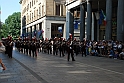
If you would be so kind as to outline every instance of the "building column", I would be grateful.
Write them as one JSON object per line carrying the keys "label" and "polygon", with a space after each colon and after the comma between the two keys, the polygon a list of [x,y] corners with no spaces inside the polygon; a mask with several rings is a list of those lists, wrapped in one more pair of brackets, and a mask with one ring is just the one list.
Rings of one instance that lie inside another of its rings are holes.
{"label": "building column", "polygon": [[26,29],[26,37],[28,37],[28,26]]}
{"label": "building column", "polygon": [[95,28],[95,33],[94,33],[96,37],[96,38],[94,39],[98,41],[99,39],[99,34],[100,30],[99,32],[100,28],[99,30],[100,26],[99,23],[100,15],[99,17],[99,12],[98,10],[95,14],[96,18],[96,24],[97,28]]}
{"label": "building column", "polygon": [[37,28],[35,24],[34,27],[34,36],[37,36]]}
{"label": "building column", "polygon": [[32,25],[32,37],[34,37],[34,25]]}
{"label": "building column", "polygon": [[73,24],[74,21],[73,10],[68,10],[66,13],[66,41],[69,37],[69,33],[73,34],[72,35],[73,38],[74,34],[74,22]]}
{"label": "building column", "polygon": [[87,39],[90,40],[91,40],[91,31],[92,19],[92,15],[91,2],[90,0],[87,0],[87,24],[86,31]]}
{"label": "building column", "polygon": [[84,4],[80,4],[80,39],[82,42],[84,37],[85,39],[85,11]]}
{"label": "building column", "polygon": [[72,40],[74,37],[74,18],[73,13],[74,15],[74,11],[75,10],[71,9],[69,15],[69,33],[72,34]]}
{"label": "building column", "polygon": [[66,33],[65,35],[66,31],[66,22],[64,25],[63,34],[63,38],[66,39]]}
{"label": "building column", "polygon": [[25,37],[26,35],[26,29],[27,28],[23,29],[23,35],[21,36]]}
{"label": "building column", "polygon": [[38,30],[38,24],[36,24],[36,30]]}
{"label": "building column", "polygon": [[105,39],[107,40],[111,40],[112,38],[112,0],[106,0],[106,23],[107,21],[105,32]]}
{"label": "building column", "polygon": [[32,41],[32,26],[30,26],[30,38]]}
{"label": "building column", "polygon": [[123,19],[124,12],[123,7],[124,9],[124,0],[118,0],[118,6],[117,19],[117,40],[120,41],[124,42],[124,17]]}
{"label": "building column", "polygon": [[91,32],[92,36],[91,34],[91,40],[93,41],[95,38],[95,34],[94,21],[94,13],[92,13],[92,25]]}
{"label": "building column", "polygon": [[36,24],[36,37],[38,40],[38,24]]}
{"label": "building column", "polygon": [[67,6],[66,8],[66,41],[69,37],[69,16],[70,12],[71,11],[67,10]]}

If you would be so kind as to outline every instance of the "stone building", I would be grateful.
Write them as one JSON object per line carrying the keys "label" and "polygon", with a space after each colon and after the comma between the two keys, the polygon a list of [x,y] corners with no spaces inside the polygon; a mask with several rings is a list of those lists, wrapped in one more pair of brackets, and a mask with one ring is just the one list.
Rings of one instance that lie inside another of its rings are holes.
{"label": "stone building", "polygon": [[[124,0],[66,0],[66,29],[67,29],[66,33],[70,33],[74,36],[73,37],[75,36],[74,27],[73,29],[74,25],[73,23],[78,19],[75,19],[75,11],[77,11],[79,12],[79,16],[78,20],[80,21],[80,26],[79,24],[80,29],[80,33],[78,34],[81,40],[86,37],[89,40],[118,40],[124,42],[124,19],[123,14],[124,16],[124,9],[123,11],[124,5]],[[101,21],[100,11],[102,10],[104,14],[104,18],[105,19],[102,19],[102,23],[99,23],[100,19]],[[69,35],[66,35],[66,37],[69,37]],[[103,21],[104,20],[105,21],[105,25]]]}
{"label": "stone building", "polygon": [[[66,6],[64,5],[65,1],[64,3],[65,0],[20,0],[21,8],[21,36],[24,37],[29,37],[31,38],[35,36],[38,38],[49,38],[49,39],[51,38],[58,37],[62,34],[62,35],[64,38],[66,34],[63,34],[64,33],[66,32],[65,25],[66,27]],[[62,30],[58,30],[58,28],[60,29]]]}

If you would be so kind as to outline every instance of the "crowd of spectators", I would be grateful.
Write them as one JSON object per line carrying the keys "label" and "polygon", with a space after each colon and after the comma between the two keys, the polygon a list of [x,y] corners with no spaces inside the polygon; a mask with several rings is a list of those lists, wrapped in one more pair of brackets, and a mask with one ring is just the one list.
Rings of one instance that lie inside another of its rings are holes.
{"label": "crowd of spectators", "polygon": [[124,43],[123,43],[120,41],[116,41],[108,40],[110,41],[103,40],[99,40],[101,41],[87,41],[86,46],[86,51],[87,55],[96,56],[101,56],[110,58],[119,59],[124,59]]}

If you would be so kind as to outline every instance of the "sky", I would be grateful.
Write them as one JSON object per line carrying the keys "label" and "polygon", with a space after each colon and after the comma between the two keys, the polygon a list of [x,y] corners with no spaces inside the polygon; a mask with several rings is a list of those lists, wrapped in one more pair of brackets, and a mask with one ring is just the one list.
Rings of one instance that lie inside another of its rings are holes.
{"label": "sky", "polygon": [[19,3],[20,0],[0,0],[1,12],[1,22],[5,22],[5,21],[8,17],[8,16],[13,14],[15,12],[21,12],[21,5]]}

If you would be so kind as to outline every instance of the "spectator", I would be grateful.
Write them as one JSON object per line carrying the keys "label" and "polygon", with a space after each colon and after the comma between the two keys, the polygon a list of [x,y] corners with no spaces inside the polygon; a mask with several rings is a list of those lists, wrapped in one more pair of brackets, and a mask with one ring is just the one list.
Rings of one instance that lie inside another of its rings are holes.
{"label": "spectator", "polygon": [[121,60],[124,59],[124,49],[122,49],[122,51],[119,55],[119,57]]}
{"label": "spectator", "polygon": [[114,52],[111,47],[108,52],[108,56],[109,58],[113,58],[114,54]]}
{"label": "spectator", "polygon": [[93,56],[98,56],[98,55],[97,51],[93,48],[91,48],[91,50],[90,55]]}
{"label": "spectator", "polygon": [[118,47],[118,52],[121,53],[122,49],[122,44],[123,43],[119,42]]}
{"label": "spectator", "polygon": [[119,55],[117,50],[115,50],[114,53],[115,53],[113,57],[114,59],[118,59]]}

